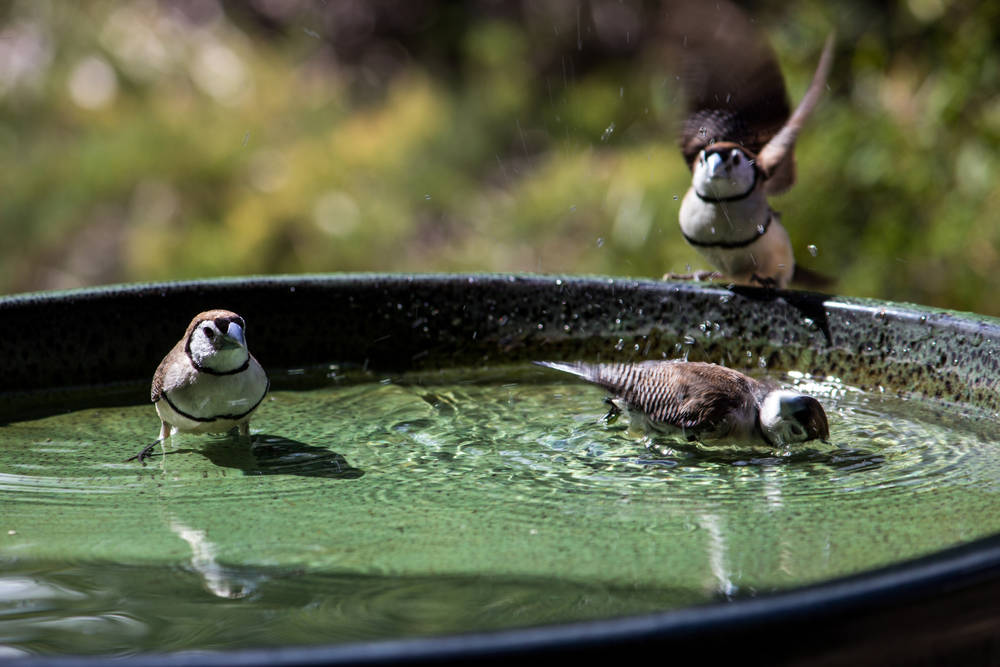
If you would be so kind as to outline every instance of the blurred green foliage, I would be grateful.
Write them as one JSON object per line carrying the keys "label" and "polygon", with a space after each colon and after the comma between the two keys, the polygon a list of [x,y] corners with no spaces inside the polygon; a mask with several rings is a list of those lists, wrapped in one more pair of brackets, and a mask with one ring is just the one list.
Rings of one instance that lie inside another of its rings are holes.
{"label": "blurred green foliage", "polygon": [[[290,0],[156,2],[152,0],[64,2],[17,0],[0,5],[0,292],[226,275],[340,271],[513,271],[658,276],[706,266],[678,234],[677,209],[691,179],[674,142],[676,94],[655,46],[656,3],[647,1],[414,3]],[[778,53],[794,105],[805,90],[827,32],[837,30],[837,53],[829,90],[798,141],[798,186],[775,200],[803,264],[837,278],[836,291],[1000,315],[1000,218],[1000,60],[997,35],[1000,4],[921,0],[876,4],[770,1],[747,5]]]}

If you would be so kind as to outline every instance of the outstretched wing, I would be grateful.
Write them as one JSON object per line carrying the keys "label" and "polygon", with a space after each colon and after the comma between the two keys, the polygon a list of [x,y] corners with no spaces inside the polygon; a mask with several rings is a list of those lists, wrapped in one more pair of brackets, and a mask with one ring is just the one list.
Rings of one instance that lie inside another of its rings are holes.
{"label": "outstretched wing", "polygon": [[715,1],[684,0],[670,3],[665,11],[663,30],[665,35],[666,61],[679,81],[685,98],[685,115],[680,134],[680,148],[689,167],[703,148],[717,141],[733,141],[756,153],[779,131],[789,116],[789,103],[782,74],[773,50],[749,17],[738,7],[723,0]]}

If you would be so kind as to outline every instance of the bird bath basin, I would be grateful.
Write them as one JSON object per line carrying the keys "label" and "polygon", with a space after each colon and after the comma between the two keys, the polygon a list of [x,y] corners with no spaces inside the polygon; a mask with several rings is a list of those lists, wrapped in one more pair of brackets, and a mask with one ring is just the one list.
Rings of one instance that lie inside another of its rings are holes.
{"label": "bird bath basin", "polygon": [[[998,635],[994,600],[1000,583],[1000,434],[997,429],[1000,323],[989,318],[904,305],[795,292],[603,278],[333,275],[217,280],[14,296],[0,301],[0,656],[31,663],[59,656],[123,656],[138,663],[294,664],[351,661],[456,660],[483,655],[636,654],[658,644],[675,655],[696,654],[710,641],[715,655],[737,655],[740,646],[782,633],[767,651],[774,659],[887,655],[900,657],[973,650]],[[714,451],[648,440],[598,421],[606,411],[601,390],[528,363],[535,360],[680,358],[717,362],[807,390],[824,401],[831,424],[831,441],[788,452]],[[248,344],[271,376],[272,391],[252,423],[251,446],[224,437],[180,436],[145,467],[122,461],[154,438],[160,425],[147,396],[152,371],[195,313],[219,306],[246,317]]]}

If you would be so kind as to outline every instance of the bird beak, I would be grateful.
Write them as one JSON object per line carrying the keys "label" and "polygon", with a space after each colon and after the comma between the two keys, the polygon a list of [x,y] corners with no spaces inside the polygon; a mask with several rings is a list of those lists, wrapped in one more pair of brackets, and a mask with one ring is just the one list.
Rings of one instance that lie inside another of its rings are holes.
{"label": "bird beak", "polygon": [[718,153],[712,153],[707,156],[706,161],[706,165],[708,176],[713,179],[721,169],[722,171],[723,163],[722,156]]}
{"label": "bird beak", "polygon": [[235,322],[230,322],[228,327],[223,336],[221,349],[233,349],[241,347],[246,347],[245,337],[242,327]]}

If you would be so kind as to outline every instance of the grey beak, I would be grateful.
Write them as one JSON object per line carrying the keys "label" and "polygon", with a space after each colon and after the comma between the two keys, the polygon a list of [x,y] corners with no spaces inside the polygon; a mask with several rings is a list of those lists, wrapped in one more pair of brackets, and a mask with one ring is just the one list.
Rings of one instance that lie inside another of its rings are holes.
{"label": "grey beak", "polygon": [[235,322],[230,322],[228,327],[223,336],[223,349],[233,349],[237,347],[246,347],[245,337],[242,327]]}

